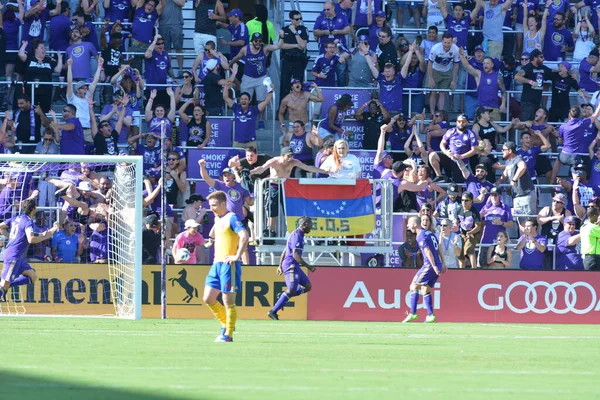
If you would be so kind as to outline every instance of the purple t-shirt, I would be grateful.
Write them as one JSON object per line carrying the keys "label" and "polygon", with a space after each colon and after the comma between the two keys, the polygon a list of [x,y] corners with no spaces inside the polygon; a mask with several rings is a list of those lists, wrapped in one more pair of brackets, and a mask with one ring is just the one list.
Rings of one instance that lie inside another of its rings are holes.
{"label": "purple t-shirt", "polygon": [[[433,255],[436,266],[441,269],[442,265],[438,250],[439,246],[438,241],[434,233],[423,229],[417,234],[417,242],[420,249],[423,255],[425,254],[423,249],[429,248]],[[433,267],[428,257],[423,256],[424,263],[423,266]]]}
{"label": "purple t-shirt", "polygon": [[590,176],[588,180],[588,184],[593,190],[596,196],[600,195],[600,161],[595,157],[593,158],[591,167],[590,172]]}
{"label": "purple t-shirt", "polygon": [[[327,18],[323,12],[317,18],[314,25],[313,29],[326,30],[341,30],[350,25],[344,14],[339,14],[334,17],[336,18]],[[325,44],[333,41],[337,38],[341,44],[346,48],[346,39],[345,35],[324,35],[319,37],[319,48],[321,54],[325,52]]]}
{"label": "purple t-shirt", "polygon": [[158,19],[158,14],[156,10],[149,14],[145,12],[145,7],[139,7],[134,13],[134,17],[132,25],[132,38],[139,42],[150,44],[152,41],[154,34],[154,28],[156,23]]}
{"label": "purple t-shirt", "polygon": [[388,111],[402,111],[403,78],[401,74],[397,73],[393,78],[391,82],[386,80],[383,73],[379,73],[377,80],[380,88],[380,101],[385,106]]}
{"label": "purple t-shirt", "polygon": [[[418,65],[417,68],[413,69],[409,68],[406,78],[404,78],[404,88],[409,88],[413,89],[416,88],[422,88],[423,86],[424,74]],[[420,95],[423,93],[420,91],[411,91],[410,93],[413,95]],[[408,96],[408,91],[407,94]]]}
{"label": "purple t-shirt", "polygon": [[527,166],[528,171],[531,177],[536,177],[536,170],[537,158],[541,151],[541,146],[534,146],[525,151],[521,148],[517,149],[517,154],[521,156]]}
{"label": "purple t-shirt", "polygon": [[450,128],[443,136],[443,140],[445,140],[451,153],[457,155],[461,154],[465,154],[478,144],[476,135],[475,135],[470,128],[463,132],[461,132],[456,128]]}
{"label": "purple t-shirt", "polygon": [[73,79],[88,79],[92,77],[90,62],[90,58],[97,56],[97,51],[91,42],[83,42],[71,46],[67,48],[67,58],[73,60],[72,69]]}
{"label": "purple t-shirt", "polygon": [[243,208],[246,198],[250,197],[250,193],[245,189],[238,183],[236,183],[231,187],[227,185],[222,181],[216,179],[214,189],[219,190],[225,192],[227,199],[227,210],[236,214],[236,215],[242,222],[245,218],[243,214]]}
{"label": "purple t-shirt", "polygon": [[401,130],[395,122],[393,126],[393,131],[389,135],[388,139],[390,142],[392,150],[403,150],[405,144],[407,140],[410,135],[409,131],[405,127],[405,130]]}
{"label": "purple t-shirt", "polygon": [[66,121],[66,123],[74,124],[74,128],[71,130],[62,130],[60,145],[61,154],[68,154],[85,155],[85,142],[84,137],[83,128],[81,124],[77,118],[71,118]]}
{"label": "purple t-shirt", "polygon": [[244,72],[244,76],[247,76],[251,78],[259,78],[265,76],[267,72],[266,66],[267,62],[267,57],[262,46],[259,50],[255,55],[252,51],[252,45],[247,45],[246,55],[243,59],[245,63]]}
{"label": "purple t-shirt", "polygon": [[104,229],[102,232],[93,231],[90,237],[90,243],[89,241],[90,249],[90,258],[92,262],[94,262],[99,259],[108,259],[108,229]]}
{"label": "purple t-shirt", "polygon": [[[249,39],[248,30],[245,24],[242,21],[237,27],[232,24],[228,25],[228,29],[231,34],[231,40],[232,42],[236,41],[243,40],[245,45],[248,45]],[[240,51],[243,46],[230,46],[230,59],[233,59]]]}
{"label": "purple t-shirt", "polygon": [[312,68],[312,72],[320,73],[326,75],[326,78],[315,78],[315,83],[320,87],[336,87],[336,66],[339,62],[339,56],[336,54],[333,55],[331,59],[327,59],[324,54],[320,54],[316,59]]}
{"label": "purple t-shirt", "polygon": [[166,87],[154,87],[150,84],[166,84],[167,80],[168,72],[171,67],[170,57],[166,51],[159,53],[155,50],[154,50],[151,57],[145,60],[145,76],[147,85],[146,89],[149,90],[155,89],[160,90],[166,90]]}
{"label": "purple t-shirt", "polygon": [[299,228],[292,232],[287,240],[286,245],[286,254],[282,263],[282,267],[285,273],[288,269],[299,266],[298,262],[294,258],[294,253],[298,251],[301,257],[304,247],[304,239],[305,233]]}
{"label": "purple t-shirt", "polygon": [[[431,137],[430,142],[431,151],[437,152],[441,151],[440,145],[442,140],[443,140],[444,136],[437,136],[435,137]],[[444,129],[448,130],[450,127],[448,122],[446,121],[442,121],[439,123],[440,129]]]}
{"label": "purple t-shirt", "polygon": [[129,17],[131,6],[130,0],[109,0],[109,6],[105,8],[105,18],[108,18],[111,22],[115,22],[118,20],[122,22]]}
{"label": "purple t-shirt", "polygon": [[[152,211],[158,213],[158,215],[161,215],[162,211],[161,204],[161,195],[160,190],[158,194],[152,203],[150,205],[150,209],[151,207]],[[167,201],[166,207],[166,211],[165,213],[167,217],[171,217],[175,215],[174,214],[173,211],[169,203]],[[143,194],[144,198],[148,196],[148,191],[144,189]],[[152,184],[152,188],[153,192],[156,188],[158,184]]]}
{"label": "purple t-shirt", "polygon": [[590,93],[595,92],[598,88],[598,84],[594,78],[592,77],[592,73],[589,71],[594,67],[588,61],[586,57],[580,62],[579,73],[580,75],[579,86],[583,89]]}
{"label": "purple t-shirt", "polygon": [[[577,245],[567,246],[568,240],[573,235],[564,230],[558,234],[556,254],[556,263],[555,270],[584,270],[583,260],[577,249]],[[577,230],[574,234],[578,234]]]}
{"label": "purple t-shirt", "polygon": [[24,24],[22,30],[22,41],[28,41],[27,51],[32,51],[33,39],[39,39],[43,41],[45,31],[47,22],[50,18],[48,9],[44,9],[38,16],[33,15],[25,19]]}
{"label": "purple t-shirt", "polygon": [[[6,50],[18,50],[20,45],[19,38],[19,30],[21,26],[21,23],[19,19],[15,19],[14,21],[9,21],[5,19],[3,22],[4,23],[4,27],[6,43]],[[67,45],[68,48],[68,42]]]}
{"label": "purple t-shirt", "polygon": [[70,37],[72,22],[68,17],[62,14],[59,14],[51,19],[49,24],[50,40],[49,38],[50,49],[57,51],[66,51],[69,46],[70,41]]}
{"label": "purple t-shirt", "polygon": [[500,218],[503,223],[513,219],[511,208],[503,205],[495,206],[493,204],[489,204],[482,209],[482,213],[485,213],[483,231],[481,243],[485,244],[489,244],[493,243],[497,236],[498,232],[505,232],[506,228],[501,225],[494,225],[493,222],[494,218]]}
{"label": "purple t-shirt", "polygon": [[9,240],[5,248],[4,259],[5,265],[9,263],[10,261],[24,259],[27,253],[29,242],[26,233],[33,230],[33,221],[29,216],[21,214],[12,220],[10,224],[10,233]]}
{"label": "purple t-shirt", "polygon": [[571,33],[568,28],[555,29],[553,24],[549,24],[547,28],[543,49],[543,53],[546,61],[557,61],[559,57],[565,58],[566,53],[561,51],[561,46],[574,47],[574,41]]}
{"label": "purple t-shirt", "polygon": [[[530,270],[543,270],[544,253],[539,251],[535,246],[528,247],[526,244],[521,251],[521,255],[520,268]],[[536,241],[541,244],[547,246],[547,238],[541,235],[535,237]],[[518,241],[524,240],[524,234]]]}
{"label": "purple t-shirt", "polygon": [[486,180],[482,183],[471,173],[468,178],[465,180],[466,184],[466,190],[472,193],[474,197],[478,197],[481,193],[482,188],[487,188],[488,194],[486,194],[484,199],[482,203],[477,203],[473,202],[473,207],[480,211],[486,203],[489,197],[489,192],[494,186],[492,183]]}
{"label": "purple t-shirt", "polygon": [[[531,13],[531,11],[535,11],[538,5],[538,3],[533,1],[534,0],[516,0],[514,7],[517,8],[517,12],[516,23],[526,25],[528,21],[524,21],[524,4],[527,3],[528,8],[528,12]],[[522,28],[526,31],[525,32],[527,31],[527,27],[525,26]]]}
{"label": "purple t-shirt", "polygon": [[236,128],[234,136],[235,141],[244,143],[256,140],[256,121],[260,113],[258,107],[259,106],[249,106],[247,111],[245,113],[239,104],[235,103],[232,107],[236,121]]}
{"label": "purple t-shirt", "polygon": [[[562,151],[566,153],[573,154],[577,153],[580,149],[579,147],[584,135],[585,130],[591,123],[591,118],[586,118],[582,120],[574,118],[560,126],[559,131],[559,136],[563,141],[563,146]],[[587,147],[584,152],[587,152]]]}
{"label": "purple t-shirt", "polygon": [[161,162],[161,152],[160,147],[155,147],[151,149],[138,143],[136,146],[136,154],[143,156],[143,168],[144,174],[150,169],[159,167]]}
{"label": "purple t-shirt", "polygon": [[161,122],[164,121],[165,123],[165,132],[167,136],[169,136],[172,130],[172,123],[168,118],[164,117],[163,118],[153,117],[147,125],[147,128],[148,132],[152,132],[160,136],[161,134]]}
{"label": "purple t-shirt", "polygon": [[[119,137],[118,144],[126,144],[127,142],[128,127],[124,125],[119,133]],[[112,118],[108,120],[111,126],[112,130],[114,130],[118,121],[119,114],[113,114]],[[108,115],[112,110],[112,104],[108,104],[104,106],[101,115]],[[133,114],[132,110],[128,106],[124,117],[132,116]],[[122,110],[122,107],[118,107],[118,111]]]}
{"label": "purple t-shirt", "polygon": [[445,23],[449,33],[451,33],[456,40],[456,45],[465,49],[467,48],[467,44],[468,32],[470,27],[471,21],[470,15],[466,14],[463,18],[459,20],[455,19],[453,13],[449,12],[445,19]]}

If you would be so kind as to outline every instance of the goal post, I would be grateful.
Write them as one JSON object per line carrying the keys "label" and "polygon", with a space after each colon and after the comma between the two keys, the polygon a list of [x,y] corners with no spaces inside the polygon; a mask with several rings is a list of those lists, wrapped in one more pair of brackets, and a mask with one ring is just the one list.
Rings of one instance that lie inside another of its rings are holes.
{"label": "goal post", "polygon": [[[85,167],[98,172],[100,176],[108,176],[112,183],[110,195],[97,218],[103,218],[101,223],[94,225],[103,227],[104,247],[107,260],[85,261],[78,255],[79,262],[52,262],[61,260],[57,257],[49,257],[50,248],[43,249],[35,248],[36,254],[32,254],[31,245],[27,257],[29,264],[39,266],[37,282],[12,288],[8,291],[6,302],[0,302],[0,315],[97,316],[112,316],[120,318],[141,319],[142,285],[143,169],[143,157],[136,156],[44,155],[40,154],[1,154],[0,159],[0,178],[4,178],[14,194],[11,215],[3,215],[1,222],[19,214],[19,203],[30,195],[30,189],[36,188],[42,182],[50,182],[49,176],[58,180],[59,173],[69,170],[77,177],[77,168]],[[39,230],[45,230],[52,226],[51,222],[66,212],[57,206],[40,207],[46,214],[37,217],[33,224],[40,222]],[[93,252],[86,235],[92,224],[87,225],[87,216],[78,221],[83,238],[87,251],[85,260],[94,260],[88,255]],[[74,183],[60,194],[75,193],[70,199],[84,192],[78,192]],[[78,200],[86,202],[91,210],[90,199],[83,196]],[[21,177],[22,184],[10,180],[14,177]],[[67,238],[79,238],[80,233],[75,233]],[[70,234],[65,227],[63,235]],[[74,205],[76,212],[82,209]],[[56,247],[52,247],[52,253],[56,253]],[[87,190],[83,184],[80,190]]]}

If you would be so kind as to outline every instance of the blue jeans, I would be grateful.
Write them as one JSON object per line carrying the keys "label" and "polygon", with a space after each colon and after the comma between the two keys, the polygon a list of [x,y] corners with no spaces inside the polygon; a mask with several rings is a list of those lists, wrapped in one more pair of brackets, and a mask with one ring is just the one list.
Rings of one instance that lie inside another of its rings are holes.
{"label": "blue jeans", "polygon": [[409,111],[409,94],[403,94],[403,109],[402,111],[405,117],[410,118],[412,114],[417,114],[422,112],[425,105],[425,96],[422,92],[421,94],[415,94],[411,95],[410,108],[410,114]]}
{"label": "blue jeans", "polygon": [[476,97],[465,95],[464,102],[465,110],[464,110],[470,120],[473,120],[475,116],[475,112],[477,107],[478,107],[478,101],[477,97]]}

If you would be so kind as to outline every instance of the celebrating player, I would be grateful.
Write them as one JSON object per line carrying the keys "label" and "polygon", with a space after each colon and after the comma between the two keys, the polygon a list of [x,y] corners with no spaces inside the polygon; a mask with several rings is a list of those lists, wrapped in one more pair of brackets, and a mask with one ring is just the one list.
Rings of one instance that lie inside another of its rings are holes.
{"label": "celebrating player", "polygon": [[311,284],[306,274],[302,271],[301,266],[307,267],[311,272],[315,272],[315,268],[307,264],[302,257],[302,252],[304,248],[304,236],[310,232],[312,227],[312,221],[310,217],[303,216],[298,221],[298,227],[290,236],[287,241],[286,247],[281,255],[280,262],[277,272],[279,275],[284,274],[287,288],[287,291],[281,293],[276,304],[268,313],[268,317],[274,320],[279,320],[277,312],[282,309],[289,301],[293,296],[298,296],[311,290]]}
{"label": "celebrating player", "polygon": [[[222,325],[221,335],[214,342],[231,342],[237,317],[237,313],[235,303],[236,295],[241,289],[241,255],[245,250],[249,239],[247,231],[235,213],[227,211],[227,198],[225,193],[221,191],[215,191],[207,197],[211,210],[215,214],[214,231],[215,239],[214,262],[206,278],[204,293],[204,301]],[[217,301],[218,293],[222,293],[223,302],[225,307]]]}
{"label": "celebrating player", "polygon": [[419,270],[413,279],[410,287],[411,293],[411,307],[410,312],[402,323],[414,321],[418,318],[416,311],[419,298],[419,289],[423,295],[424,301],[427,308],[428,312],[425,322],[435,322],[436,318],[433,312],[433,308],[431,294],[431,289],[435,284],[440,274],[444,273],[447,269],[443,262],[443,253],[435,234],[421,228],[421,222],[419,217],[411,217],[408,221],[407,228],[412,232],[417,234],[417,243],[423,255],[424,264]]}
{"label": "celebrating player", "polygon": [[52,237],[58,229],[58,223],[55,223],[53,227],[40,234],[33,231],[33,218],[35,217],[37,209],[36,201],[33,199],[27,199],[22,202],[21,210],[21,214],[11,220],[0,223],[0,233],[5,234],[9,228],[10,230],[9,240],[4,253],[4,264],[1,275],[0,288],[0,297],[4,297],[6,292],[9,288],[35,282],[37,278],[35,271],[26,261],[26,257],[29,244],[39,243]]}

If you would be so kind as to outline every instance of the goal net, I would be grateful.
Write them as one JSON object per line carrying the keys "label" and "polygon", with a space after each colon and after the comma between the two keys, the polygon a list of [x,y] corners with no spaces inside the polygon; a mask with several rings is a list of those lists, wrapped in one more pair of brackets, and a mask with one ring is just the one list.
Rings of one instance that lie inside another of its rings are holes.
{"label": "goal net", "polygon": [[[101,316],[114,316],[122,318],[141,318],[141,301],[142,273],[141,269],[142,205],[142,157],[125,156],[20,155],[4,155],[0,156],[0,220],[8,229],[3,233],[0,257],[3,267],[8,259],[4,257],[10,234],[16,217],[21,214],[20,206],[23,200],[30,198],[35,199],[38,207],[33,222],[34,232],[43,232],[58,222],[58,230],[49,240],[29,245],[25,257],[28,264],[35,270],[36,280],[9,289],[4,299],[0,299],[0,315]],[[14,281],[19,274],[15,270],[10,278],[5,275],[9,268],[4,268],[2,277]]]}

